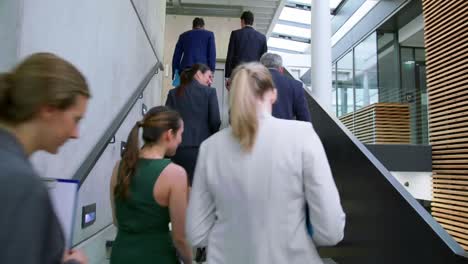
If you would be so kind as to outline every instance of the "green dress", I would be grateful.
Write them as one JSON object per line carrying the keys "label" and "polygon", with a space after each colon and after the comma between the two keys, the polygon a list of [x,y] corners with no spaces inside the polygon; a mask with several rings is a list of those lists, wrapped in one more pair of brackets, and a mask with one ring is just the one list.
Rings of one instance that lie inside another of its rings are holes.
{"label": "green dress", "polygon": [[158,205],[154,199],[153,194],[153,188],[156,181],[163,170],[171,161],[168,159],[139,159],[137,165],[137,169],[130,186],[130,194],[127,200],[115,198],[115,215],[118,225],[118,231],[116,239],[113,243],[110,264],[146,264],[144,263],[172,264],[179,263],[176,255],[176,251],[173,245],[168,225],[170,221],[169,208]]}

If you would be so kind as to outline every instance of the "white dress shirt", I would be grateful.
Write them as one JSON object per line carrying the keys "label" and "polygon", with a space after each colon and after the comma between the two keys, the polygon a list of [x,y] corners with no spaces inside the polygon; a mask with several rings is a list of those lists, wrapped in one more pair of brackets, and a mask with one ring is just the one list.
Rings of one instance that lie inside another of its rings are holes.
{"label": "white dress shirt", "polygon": [[[207,260],[209,264],[292,263],[322,263],[315,246],[333,245],[342,240],[344,233],[345,217],[324,149],[319,138],[313,129],[311,123],[273,118],[270,113],[262,112],[259,119],[259,127],[255,144],[251,152],[244,152],[229,127],[210,137],[201,145],[188,207],[186,227],[187,237],[192,246],[207,246]],[[305,206],[307,202],[314,233],[312,239],[306,230]]]}

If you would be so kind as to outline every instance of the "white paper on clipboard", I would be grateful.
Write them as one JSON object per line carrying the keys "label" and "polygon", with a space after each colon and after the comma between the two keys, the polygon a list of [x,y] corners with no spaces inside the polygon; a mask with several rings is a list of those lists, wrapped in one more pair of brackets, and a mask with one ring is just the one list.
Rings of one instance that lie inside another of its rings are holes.
{"label": "white paper on clipboard", "polygon": [[49,193],[54,209],[62,228],[64,234],[65,240],[65,248],[70,249],[72,245],[73,233],[78,192],[79,181],[75,180],[59,179],[54,179],[48,178],[44,180],[47,186]]}

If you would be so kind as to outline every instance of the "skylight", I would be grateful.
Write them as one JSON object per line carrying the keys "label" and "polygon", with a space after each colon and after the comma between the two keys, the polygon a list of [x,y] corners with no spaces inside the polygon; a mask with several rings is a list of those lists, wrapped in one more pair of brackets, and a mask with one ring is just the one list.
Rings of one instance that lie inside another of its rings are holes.
{"label": "skylight", "polygon": [[276,48],[280,49],[289,50],[302,53],[303,52],[308,48],[309,44],[301,42],[288,40],[279,38],[274,38],[270,37],[268,40],[268,47]]}
{"label": "skylight", "polygon": [[277,23],[274,28],[273,31],[273,33],[283,34],[293,36],[300,37],[308,39],[310,39],[311,34],[311,30],[309,29],[296,27]]}
{"label": "skylight", "polygon": [[280,15],[279,19],[282,20],[290,21],[303,24],[310,24],[311,22],[311,12],[309,11],[297,9],[296,8],[284,7]]}

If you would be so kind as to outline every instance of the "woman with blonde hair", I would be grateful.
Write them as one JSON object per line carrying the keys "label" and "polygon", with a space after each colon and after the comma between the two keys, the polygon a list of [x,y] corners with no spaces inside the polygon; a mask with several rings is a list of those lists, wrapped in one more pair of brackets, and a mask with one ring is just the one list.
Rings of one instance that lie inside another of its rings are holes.
{"label": "woman with blonde hair", "polygon": [[19,263],[39,263],[43,264],[70,263],[87,263],[86,257],[79,251],[65,249],[64,235],[54,210],[46,187],[37,174],[29,160],[32,154],[41,150],[54,154],[58,152],[59,147],[71,138],[78,138],[78,124],[86,110],[90,92],[84,76],[70,63],[52,53],[36,53],[26,58],[11,71],[0,75],[0,199],[3,203],[2,212],[0,216],[0,264]]}
{"label": "woman with blonde hair", "polygon": [[[257,63],[249,63],[238,66],[234,71],[230,95],[230,116],[231,126],[212,136],[201,145],[188,207],[186,228],[187,236],[193,246],[207,246],[207,263],[322,263],[315,247],[335,244],[342,240],[345,220],[339,197],[322,144],[309,122],[278,119],[271,116],[272,107],[277,95],[269,72],[265,67]],[[313,237],[307,233],[305,208],[307,203],[310,211],[310,222],[313,228]]]}
{"label": "woman with blonde hair", "polygon": [[[191,263],[191,249],[185,238],[185,216],[188,197],[187,175],[183,168],[164,158],[166,156],[173,156],[182,140],[182,134],[184,130],[184,124],[179,113],[163,105],[150,109],[143,119],[135,124],[128,137],[127,148],[121,161],[117,162],[111,180],[111,199],[114,219],[114,223],[118,228],[117,236],[113,244],[110,264],[143,264],[148,263],[179,264],[176,251],[180,254],[184,264]],[[143,147],[139,148],[139,131],[142,127],[142,135],[144,142]],[[170,222],[172,226],[172,234],[168,226]]]}

